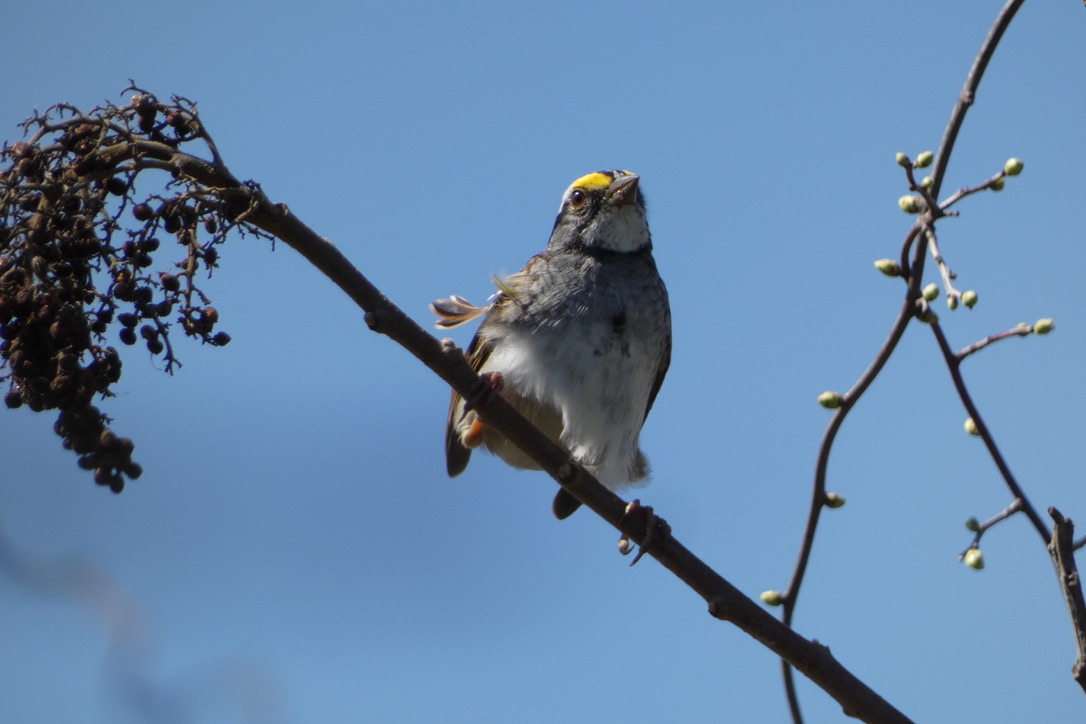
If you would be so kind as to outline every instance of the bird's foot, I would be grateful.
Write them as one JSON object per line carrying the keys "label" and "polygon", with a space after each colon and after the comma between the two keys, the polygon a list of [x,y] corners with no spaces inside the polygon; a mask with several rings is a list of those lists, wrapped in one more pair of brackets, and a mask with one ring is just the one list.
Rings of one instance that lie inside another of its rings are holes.
{"label": "bird's foot", "polygon": [[[491,394],[501,390],[504,384],[504,378],[500,372],[495,371],[480,373],[480,380],[471,393],[465,400],[464,408],[465,412],[469,412]],[[469,427],[461,433],[461,441],[464,446],[470,449],[476,448],[482,444],[486,425],[476,416],[472,414],[473,419]]]}
{"label": "bird's foot", "polygon": [[495,371],[480,373],[480,379],[471,392],[465,399],[465,410],[469,411],[473,409],[488,396],[494,392],[500,391],[504,385],[504,378],[501,372]]}
{"label": "bird's foot", "polygon": [[[671,534],[670,526],[666,521],[655,514],[651,506],[642,506],[639,500],[635,499],[628,504],[622,518],[636,514],[644,517],[645,535],[641,543],[637,554],[629,565],[634,566],[651,548],[658,540],[666,540]],[[628,536],[623,535],[618,542],[619,551],[625,556],[631,551],[633,543]]]}

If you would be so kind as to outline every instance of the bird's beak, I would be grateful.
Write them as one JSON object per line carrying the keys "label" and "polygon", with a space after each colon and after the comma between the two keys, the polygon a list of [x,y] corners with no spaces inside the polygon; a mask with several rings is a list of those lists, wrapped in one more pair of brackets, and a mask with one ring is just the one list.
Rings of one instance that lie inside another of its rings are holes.
{"label": "bird's beak", "polygon": [[621,177],[612,182],[606,194],[606,198],[613,204],[617,206],[631,204],[636,201],[639,180],[639,176],[633,174]]}

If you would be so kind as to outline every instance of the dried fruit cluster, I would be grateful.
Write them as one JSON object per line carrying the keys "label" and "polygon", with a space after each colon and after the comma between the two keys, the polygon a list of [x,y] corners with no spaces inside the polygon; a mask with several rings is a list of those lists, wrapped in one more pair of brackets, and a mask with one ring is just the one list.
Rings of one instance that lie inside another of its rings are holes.
{"label": "dried fruit cluster", "polygon": [[[218,154],[190,102],[175,97],[168,105],[138,91],[127,106],[108,105],[86,113],[62,104],[23,123],[27,138],[0,149],[0,381],[7,381],[6,407],[60,411],[55,427],[65,446],[78,454],[80,467],[94,471],[94,481],[119,493],[128,478],[138,478],[142,469],[130,458],[135,444],[109,430],[110,420],[92,403],[97,396],[108,397],[123,372],[121,358],[110,338],[130,346],[141,342],[169,373],[178,365],[168,334],[175,326],[209,344],[222,347],[231,337],[216,328],[219,315],[196,285],[196,276],[217,266],[218,247],[232,228],[247,229],[227,217],[221,198],[183,174],[171,158],[184,143],[199,142],[218,160]],[[136,181],[158,176],[157,193],[136,196]],[[178,244],[174,263],[156,266],[156,257],[166,253],[165,238]]]}

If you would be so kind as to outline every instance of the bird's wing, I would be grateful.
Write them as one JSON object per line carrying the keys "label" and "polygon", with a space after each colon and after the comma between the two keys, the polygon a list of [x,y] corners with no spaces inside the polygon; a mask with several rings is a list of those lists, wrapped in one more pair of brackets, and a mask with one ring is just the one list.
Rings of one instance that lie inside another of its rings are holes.
{"label": "bird's wing", "polygon": [[662,352],[658,363],[655,377],[650,392],[645,413],[646,420],[662,385],[670,364],[671,359],[672,341],[672,333],[669,324]]}
{"label": "bird's wing", "polygon": [[[465,408],[465,400],[456,390],[452,392],[446,430],[446,452],[447,472],[450,477],[455,477],[465,470],[470,460],[472,450],[463,443],[461,435],[464,426],[463,421],[468,412]],[[486,312],[489,319],[500,314],[512,301],[511,297],[502,292],[495,295],[485,307],[475,307],[462,298],[454,296],[447,300],[439,300],[430,306],[440,317],[445,312],[452,312],[459,308],[471,315],[458,322],[445,326],[455,326]],[[483,333],[487,324],[485,319],[468,346],[466,356],[473,370],[477,372],[481,370],[493,351],[494,341]],[[440,302],[450,302],[452,306],[440,306]]]}

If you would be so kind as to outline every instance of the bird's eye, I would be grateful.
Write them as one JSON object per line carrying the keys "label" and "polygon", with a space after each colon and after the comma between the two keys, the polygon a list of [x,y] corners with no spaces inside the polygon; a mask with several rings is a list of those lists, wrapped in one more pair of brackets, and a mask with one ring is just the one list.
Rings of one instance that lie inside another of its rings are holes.
{"label": "bird's eye", "polygon": [[570,203],[572,207],[578,207],[583,205],[587,199],[587,195],[583,190],[575,189],[570,195]]}

